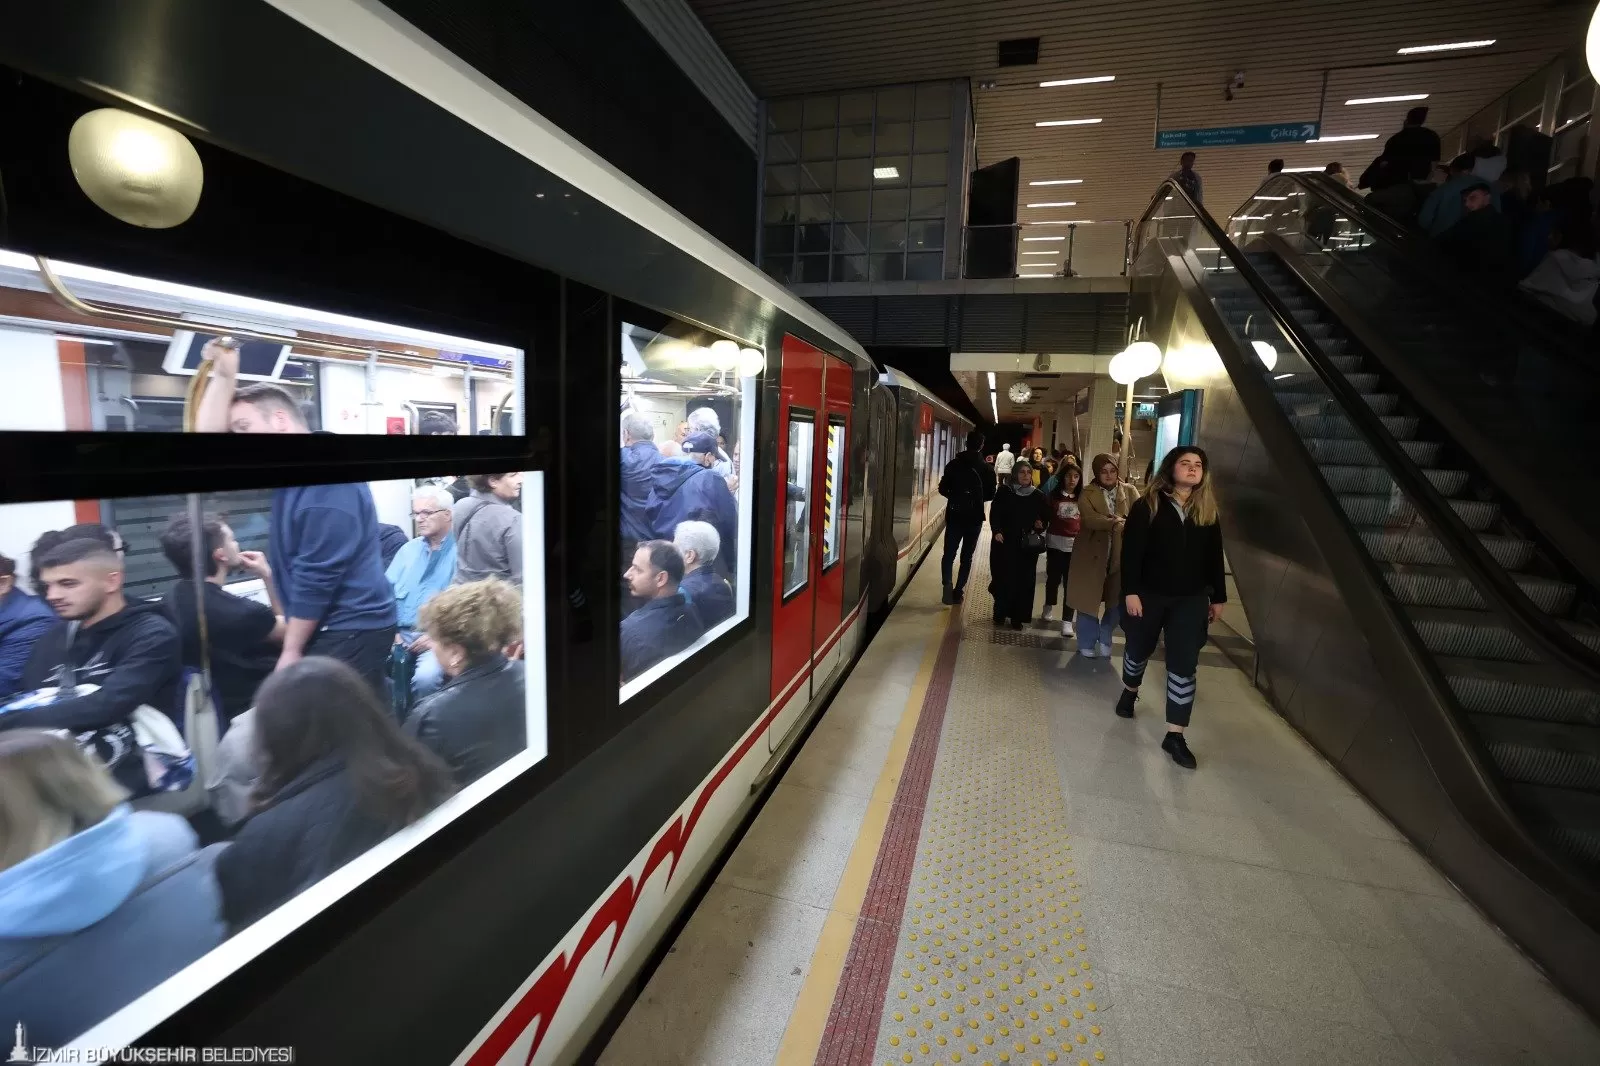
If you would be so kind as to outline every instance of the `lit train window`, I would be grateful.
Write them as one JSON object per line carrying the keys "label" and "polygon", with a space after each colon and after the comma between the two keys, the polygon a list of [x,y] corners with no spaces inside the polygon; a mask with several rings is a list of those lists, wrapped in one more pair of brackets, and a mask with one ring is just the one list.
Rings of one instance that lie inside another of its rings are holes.
{"label": "lit train window", "polygon": [[660,330],[624,323],[621,333],[620,628],[618,636],[621,700],[626,700],[749,615],[752,510],[752,484],[743,474],[753,463],[755,388],[763,362],[760,351],[672,322]]}
{"label": "lit train window", "polygon": [[[504,435],[523,433],[515,403],[525,353],[518,348],[66,262],[44,261],[0,248],[0,362],[8,368],[8,387],[0,396],[0,430],[67,430],[124,432],[255,431],[259,423],[347,434]],[[95,313],[68,310],[57,298],[64,294]]]}
{"label": "lit train window", "polygon": [[843,502],[843,480],[845,472],[845,419],[840,416],[828,416],[826,451],[822,500],[824,518],[823,569],[828,569],[840,560],[842,553],[843,526],[840,520]]}
{"label": "lit train window", "polygon": [[784,509],[784,561],[783,594],[786,598],[800,591],[807,582],[811,540],[810,525],[811,482],[815,428],[813,412],[791,408],[788,414],[786,503]]}
{"label": "lit train window", "polygon": [[[177,1010],[543,758],[546,752],[542,474],[489,475],[494,503],[475,495],[456,502],[446,485],[404,479],[196,495],[0,505],[0,774],[9,784],[0,794],[0,931],[11,963],[0,974],[0,1000],[34,1046],[121,1045]],[[471,557],[469,520],[482,534],[515,548],[503,574],[462,570]],[[152,556],[131,527],[154,529]],[[83,981],[83,973],[111,973],[117,981]]]}

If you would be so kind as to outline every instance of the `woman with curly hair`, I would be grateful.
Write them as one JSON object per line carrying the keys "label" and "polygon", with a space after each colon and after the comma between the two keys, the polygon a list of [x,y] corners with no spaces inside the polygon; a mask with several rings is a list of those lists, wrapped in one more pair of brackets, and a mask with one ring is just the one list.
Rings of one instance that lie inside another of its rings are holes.
{"label": "woman with curly hair", "polygon": [[447,683],[417,706],[405,725],[408,732],[447,762],[458,785],[465,786],[526,748],[526,713],[524,662],[506,657],[506,649],[521,642],[522,608],[519,590],[507,583],[493,578],[447,588],[421,607],[418,620],[437,653]]}

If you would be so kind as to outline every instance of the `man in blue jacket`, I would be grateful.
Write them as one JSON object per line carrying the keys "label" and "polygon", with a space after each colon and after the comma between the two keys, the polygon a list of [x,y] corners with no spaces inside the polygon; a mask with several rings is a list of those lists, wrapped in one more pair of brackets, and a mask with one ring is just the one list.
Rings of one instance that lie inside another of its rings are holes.
{"label": "man in blue jacket", "polygon": [[625,683],[667,658],[691,646],[704,633],[704,625],[698,613],[678,589],[684,575],[683,560],[672,543],[664,540],[652,540],[639,544],[624,579],[633,595],[645,601],[644,605],[624,618],[620,626],[619,649],[621,681]]}
{"label": "man in blue jacket", "polygon": [[434,692],[443,682],[442,670],[428,637],[421,632],[418,613],[423,604],[451,585],[457,566],[456,542],[452,529],[453,497],[447,489],[437,485],[419,487],[413,495],[412,515],[418,535],[401,548],[387,568],[386,576],[394,591],[399,629],[398,640],[417,656],[411,687],[412,697],[419,699]]}
{"label": "man in blue jacket", "polygon": [[630,410],[622,414],[621,485],[620,521],[623,544],[623,558],[631,558],[636,543],[652,538],[652,526],[649,512],[652,495],[652,471],[662,457],[654,441],[654,427],[644,415]]}
{"label": "man in blue jacket", "polygon": [[0,553],[0,699],[21,690],[23,671],[35,642],[57,622],[57,617],[44,601],[22,590],[17,584],[15,561]]}
{"label": "man in blue jacket", "polygon": [[712,470],[718,451],[715,437],[708,433],[692,433],[681,442],[682,457],[663,458],[652,467],[652,530],[656,539],[670,541],[679,525],[686,521],[707,521],[717,530],[722,548],[723,570],[735,574],[734,548],[737,544],[738,516],[737,504],[725,481]]}

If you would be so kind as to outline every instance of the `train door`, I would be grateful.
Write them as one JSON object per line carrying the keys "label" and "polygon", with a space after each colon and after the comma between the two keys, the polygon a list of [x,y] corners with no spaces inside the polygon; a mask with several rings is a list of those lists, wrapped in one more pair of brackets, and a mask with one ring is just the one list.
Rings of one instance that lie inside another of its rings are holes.
{"label": "train door", "polygon": [[818,524],[816,543],[817,579],[812,637],[814,686],[823,686],[840,663],[845,650],[842,630],[845,614],[844,566],[848,491],[847,483],[852,392],[852,370],[844,361],[829,355],[824,363],[824,403],[818,426],[815,518]]}

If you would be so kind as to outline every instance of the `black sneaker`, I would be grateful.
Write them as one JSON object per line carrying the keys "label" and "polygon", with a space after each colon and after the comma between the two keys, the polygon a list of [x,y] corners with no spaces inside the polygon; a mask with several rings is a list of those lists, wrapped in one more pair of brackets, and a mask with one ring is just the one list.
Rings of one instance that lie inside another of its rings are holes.
{"label": "black sneaker", "polygon": [[960,604],[964,602],[964,591],[958,588],[953,591],[953,604]]}
{"label": "black sneaker", "polygon": [[1024,627],[1023,623],[1013,619],[1010,623],[1010,628],[1015,631],[1021,631]]}
{"label": "black sneaker", "polygon": [[1197,764],[1196,758],[1188,748],[1183,732],[1169,731],[1165,736],[1161,744],[1162,749],[1168,753],[1176,764],[1187,769],[1194,769]]}
{"label": "black sneaker", "polygon": [[1134,706],[1139,697],[1138,692],[1124,688],[1115,707],[1115,713],[1121,718],[1133,718],[1135,713]]}
{"label": "black sneaker", "polygon": [[957,601],[952,591],[947,585],[943,589],[941,602],[945,605],[954,605]]}

